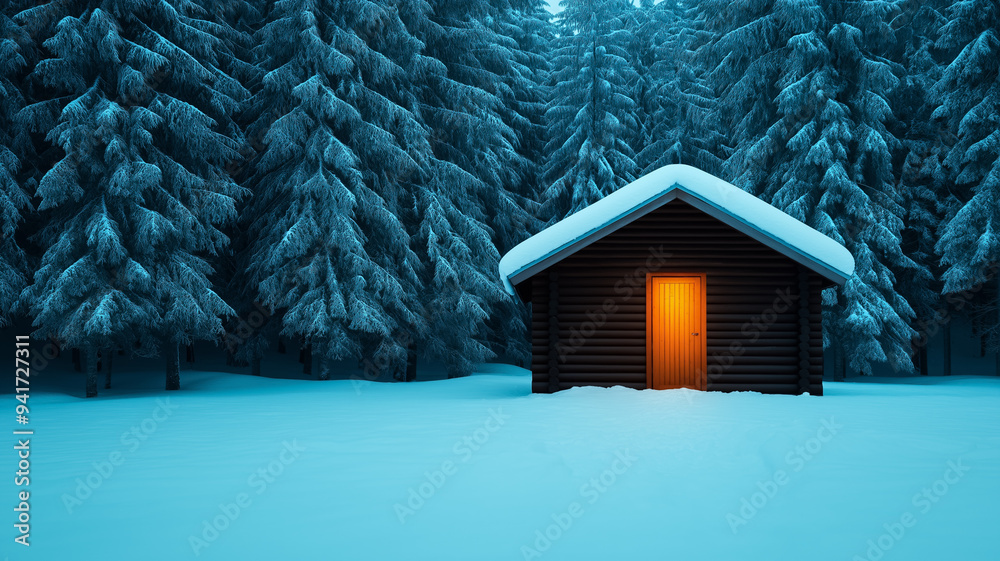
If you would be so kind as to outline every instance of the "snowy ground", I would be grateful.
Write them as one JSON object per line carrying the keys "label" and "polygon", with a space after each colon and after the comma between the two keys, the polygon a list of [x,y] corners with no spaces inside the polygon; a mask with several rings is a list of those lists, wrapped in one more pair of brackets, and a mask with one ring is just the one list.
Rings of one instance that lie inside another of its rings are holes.
{"label": "snowy ground", "polygon": [[[494,365],[493,371],[458,380],[400,384],[275,380],[233,374],[185,372],[182,392],[117,389],[89,401],[57,390],[32,394],[31,549],[13,544],[13,478],[2,487],[9,535],[0,555],[16,560],[120,559],[553,560],[855,560],[1000,560],[996,510],[1000,500],[1000,379],[964,377],[889,383],[827,383],[825,397],[580,388],[553,395],[530,395],[527,371]],[[11,472],[15,460],[9,451],[3,461]],[[1,396],[13,412],[13,396]]]}

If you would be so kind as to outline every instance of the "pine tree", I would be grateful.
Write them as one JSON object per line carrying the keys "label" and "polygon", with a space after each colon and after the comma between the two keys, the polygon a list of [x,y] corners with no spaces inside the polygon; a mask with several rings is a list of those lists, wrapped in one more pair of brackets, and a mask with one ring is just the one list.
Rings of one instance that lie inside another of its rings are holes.
{"label": "pine tree", "polygon": [[[248,247],[251,241],[247,234],[252,218],[248,209],[252,208],[253,196],[248,196],[239,201],[236,209],[237,217],[224,232],[231,240],[228,250],[217,256],[215,278],[222,296],[234,309],[237,314],[225,320],[222,339],[227,366],[251,366],[254,374],[260,375],[260,360],[270,341],[276,339],[280,326],[280,321],[272,321],[273,310],[268,310],[257,301],[257,289],[247,281]],[[212,5],[217,19],[236,32],[228,35],[228,40],[233,46],[222,66],[225,72],[236,79],[252,94],[260,91],[263,72],[254,59],[255,34],[264,26],[264,11],[270,3],[265,0],[246,0],[238,2],[219,0]],[[261,118],[250,100],[246,100],[233,116],[236,127],[246,135],[241,147],[240,157],[230,162],[226,170],[235,183],[246,186],[253,174],[256,161],[263,148],[263,136],[268,131],[259,127],[252,130],[251,125]]]}
{"label": "pine tree", "polygon": [[[945,218],[936,247],[943,267],[943,294],[979,292],[958,297],[969,313],[982,317],[997,313],[996,289],[980,290],[989,280],[995,282],[1000,252],[1000,210],[996,207],[1000,196],[1000,61],[1000,8],[995,1],[968,0],[953,3],[947,11],[947,22],[942,26],[936,47],[947,54],[955,54],[932,91],[938,104],[933,116],[945,123],[954,140],[943,161],[944,184],[951,189],[942,194]],[[994,319],[989,334],[995,349],[1000,335],[1000,322]]]}
{"label": "pine tree", "polygon": [[[504,104],[509,108],[504,118],[515,132],[518,141],[516,147],[522,168],[518,183],[499,186],[507,192],[516,209],[513,213],[496,213],[492,225],[494,242],[499,255],[506,253],[515,245],[541,228],[537,199],[540,191],[543,155],[546,137],[544,115],[548,92],[549,71],[547,55],[556,31],[542,0],[523,0],[501,9],[496,18],[498,33],[513,40],[511,47],[511,64],[507,72],[510,86],[510,100]],[[517,300],[504,295],[488,312],[486,331],[489,348],[503,361],[524,365],[530,356],[530,338],[526,336],[530,319],[527,308]],[[497,264],[485,261],[483,272],[488,274]]]}
{"label": "pine tree", "polygon": [[636,77],[634,88],[635,116],[637,128],[631,144],[638,171],[643,169],[640,152],[653,141],[653,115],[658,111],[656,91],[661,81],[651,70],[657,60],[657,49],[664,41],[663,36],[669,27],[670,20],[662,10],[656,10],[652,0],[643,0],[625,19],[624,26],[630,33],[630,38],[625,45],[629,63]]}
{"label": "pine tree", "polygon": [[548,84],[550,71],[546,56],[556,33],[542,0],[522,0],[519,5],[493,2],[496,15],[492,17],[498,42],[501,46],[496,55],[494,71],[506,84],[506,88],[498,90],[500,105],[499,116],[513,134],[511,145],[516,153],[503,156],[518,173],[504,182],[495,182],[492,186],[500,191],[500,196],[508,200],[505,210],[489,213],[489,224],[494,230],[494,238],[499,252],[504,253],[542,226],[537,217],[538,210],[536,200],[540,186],[541,162],[547,133],[544,114],[549,92]]}
{"label": "pine tree", "polygon": [[417,339],[423,356],[445,363],[451,376],[466,375],[474,364],[493,358],[495,351],[524,358],[525,346],[510,346],[508,341],[523,333],[526,318],[503,291],[496,273],[500,255],[496,247],[510,247],[536,227],[524,189],[533,183],[532,166],[520,141],[532,133],[531,112],[539,102],[534,82],[538,76],[525,65],[538,55],[521,49],[518,39],[528,44],[543,39],[538,32],[513,28],[517,11],[509,3],[480,1],[464,3],[442,2],[406,3],[405,17],[408,27],[425,46],[423,54],[430,62],[415,84],[421,118],[431,132],[431,155],[424,173],[413,185],[415,217],[411,224],[417,251],[425,268],[420,295],[428,328]]}
{"label": "pine tree", "polygon": [[257,287],[257,299],[270,309],[283,310],[281,334],[304,338],[321,361],[319,378],[329,378],[329,361],[379,354],[399,368],[405,361],[407,350],[400,333],[420,328],[421,320],[415,289],[420,267],[400,217],[411,201],[403,186],[422,170],[428,149],[426,133],[415,117],[415,103],[408,76],[422,73],[419,44],[403,26],[392,4],[363,0],[345,2],[294,0],[273,4],[257,37],[256,60],[265,73],[252,107],[261,118],[251,126],[251,134],[263,138],[263,150],[249,184],[255,195],[250,214],[247,286]]}
{"label": "pine tree", "polygon": [[0,327],[6,326],[18,297],[25,285],[29,274],[28,257],[15,239],[15,235],[25,213],[31,210],[30,200],[22,185],[22,168],[26,167],[25,160],[34,158],[32,142],[26,131],[18,121],[18,114],[25,104],[25,96],[21,88],[33,50],[32,40],[21,27],[9,18],[7,11],[0,11]]}
{"label": "pine tree", "polygon": [[723,6],[712,2],[702,7],[706,14],[718,10],[726,24],[711,47],[719,64],[712,77],[723,104],[723,121],[728,122],[733,151],[724,165],[724,175],[735,183],[845,245],[855,258],[857,271],[842,288],[824,293],[827,346],[839,351],[850,349],[851,368],[869,373],[872,364],[886,362],[899,370],[912,370],[910,354],[912,307],[896,290],[896,279],[920,271],[920,267],[900,251],[903,209],[893,173],[892,158],[900,144],[887,128],[895,120],[887,100],[898,82],[894,72],[898,69],[884,57],[891,47],[892,34],[886,23],[888,5],[877,3],[849,5],[818,3],[793,4],[752,1]]}
{"label": "pine tree", "polygon": [[[537,208],[532,203],[537,197],[541,184],[542,162],[547,133],[545,118],[545,110],[549,95],[550,70],[548,56],[556,31],[544,0],[523,0],[505,12],[506,20],[502,28],[505,35],[514,39],[517,48],[513,49],[515,77],[513,88],[514,128],[519,137],[518,150],[526,167],[521,184],[509,189],[527,200],[529,221],[537,216]],[[508,238],[501,241],[509,245],[499,245],[500,253],[505,253],[512,245],[520,242],[525,234],[533,233],[541,224],[536,220],[524,226],[529,232],[513,232],[505,234]]]}
{"label": "pine tree", "polygon": [[448,192],[454,187],[447,182],[451,177],[442,166],[442,173],[434,176],[420,192],[417,203],[421,219],[417,240],[420,252],[425,255],[425,274],[422,278],[428,333],[422,338],[423,354],[444,362],[450,377],[467,376],[475,365],[496,356],[486,343],[485,327],[491,312],[496,312],[498,303],[508,299],[492,274],[500,257],[484,225],[452,204]]}
{"label": "pine tree", "polygon": [[546,165],[543,179],[547,187],[542,194],[543,216],[551,222],[587,206],[634,179],[639,171],[635,161],[634,144],[640,132],[635,97],[638,78],[629,60],[628,48],[630,39],[626,24],[634,7],[625,0],[564,0],[559,18],[559,37],[555,40],[552,58],[552,80],[554,84],[550,105],[546,113],[550,136],[546,149]]}
{"label": "pine tree", "polygon": [[530,165],[520,147],[520,133],[531,130],[530,113],[540,101],[534,89],[537,75],[524,64],[534,58],[532,53],[523,51],[512,36],[520,31],[510,28],[516,13],[508,3],[497,1],[495,6],[485,0],[464,3],[430,2],[419,8],[410,23],[413,33],[425,46],[422,54],[433,62],[416,84],[422,120],[431,131],[433,158],[449,167],[452,204],[469,203],[463,211],[491,228],[499,246],[510,247],[520,239],[515,233],[532,224],[532,216],[525,209],[525,196],[516,190],[529,176]]}
{"label": "pine tree", "polygon": [[736,185],[759,196],[769,184],[767,180],[781,152],[780,131],[770,129],[777,123],[790,120],[788,116],[781,114],[778,99],[783,89],[779,82],[787,57],[794,48],[793,39],[813,31],[821,31],[824,18],[821,7],[812,2],[798,3],[776,2],[772,0],[744,0],[738,2],[708,1],[697,4],[698,19],[710,39],[701,58],[702,65],[710,69],[706,77],[708,86],[718,95],[711,120],[718,121],[726,146],[719,152],[724,161],[719,172]]}
{"label": "pine tree", "polygon": [[716,174],[722,164],[717,154],[721,136],[716,118],[714,93],[706,82],[706,71],[695,53],[704,37],[699,34],[693,11],[679,3],[660,2],[656,4],[643,4],[639,10],[646,12],[645,21],[638,33],[640,55],[647,57],[644,65],[648,70],[644,78],[648,83],[645,96],[640,96],[645,106],[645,141],[638,146],[637,162],[643,174],[672,163],[685,163]]}
{"label": "pine tree", "polygon": [[1000,94],[997,88],[998,70],[1000,66],[1000,8],[992,1],[964,1],[954,3],[948,10],[949,19],[942,29],[938,47],[947,50],[958,50],[958,54],[946,68],[934,91],[939,101],[934,117],[945,121],[955,136],[955,142],[944,161],[948,182],[955,185],[954,195],[961,203],[961,209],[944,225],[938,247],[946,267],[944,293],[960,292],[979,285],[990,276],[989,269],[997,260],[998,248],[997,229],[1000,225],[996,202],[1000,193]]}
{"label": "pine tree", "polygon": [[220,316],[233,313],[210,284],[211,260],[229,241],[218,228],[234,217],[234,200],[241,192],[225,173],[226,164],[237,157],[240,137],[230,118],[246,91],[219,68],[220,55],[229,48],[217,26],[200,6],[182,1],[151,0],[116,3],[78,1],[49,3],[19,14],[35,30],[52,30],[48,22],[59,22],[43,45],[53,56],[38,63],[31,76],[39,100],[24,110],[29,125],[62,151],[62,157],[44,174],[38,188],[39,208],[47,222],[36,238],[44,250],[41,266],[21,298],[31,308],[39,337],[51,335],[71,346],[84,348],[87,359],[87,396],[96,395],[96,362],[99,349],[140,347],[140,352],[151,352],[159,345],[166,361],[167,389],[179,388],[177,346],[198,339],[212,339],[222,334]]}
{"label": "pine tree", "polygon": [[937,2],[917,2],[913,0],[904,0],[898,3],[898,9],[890,24],[895,33],[896,42],[891,58],[901,63],[903,73],[890,101],[898,120],[891,130],[901,141],[902,148],[895,157],[898,171],[898,187],[904,210],[903,251],[918,266],[912,272],[898,277],[897,290],[913,307],[915,314],[914,328],[919,332],[913,346],[920,356],[919,364],[921,373],[928,374],[926,350],[928,339],[938,330],[940,302],[937,283],[939,261],[934,249],[941,217],[940,209],[942,203],[939,193],[946,188],[941,160],[947,151],[946,134],[939,122],[931,118],[933,103],[929,94],[941,75],[935,43],[944,19],[938,10]]}
{"label": "pine tree", "polygon": [[[894,117],[887,100],[898,83],[894,66],[882,56],[891,48],[892,34],[887,22],[888,5],[880,3],[847,5],[841,15],[834,9],[834,24],[829,34],[830,51],[838,67],[836,99],[843,100],[842,113],[838,110],[836,117],[843,125],[829,128],[832,133],[827,144],[835,158],[820,182],[824,192],[817,209],[832,218],[837,227],[835,239],[840,239],[855,257],[856,272],[841,289],[824,297],[828,305],[826,319],[841,352],[850,350],[851,368],[869,374],[873,363],[885,362],[897,370],[912,372],[911,342],[916,334],[910,325],[914,312],[909,303],[896,289],[896,279],[921,273],[921,267],[901,251],[901,238],[903,209],[892,167],[892,154],[901,147],[888,128]],[[837,155],[846,154],[846,161]],[[830,235],[828,228],[819,228]]]}

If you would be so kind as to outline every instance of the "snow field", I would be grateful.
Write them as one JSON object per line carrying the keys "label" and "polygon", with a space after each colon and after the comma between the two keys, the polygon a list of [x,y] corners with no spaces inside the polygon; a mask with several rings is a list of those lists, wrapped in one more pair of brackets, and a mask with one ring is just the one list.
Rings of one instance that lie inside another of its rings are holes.
{"label": "snow field", "polygon": [[3,546],[8,559],[330,559],[525,560],[637,559],[902,560],[940,559],[989,560],[1000,558],[1000,541],[995,538],[995,508],[1000,498],[1000,379],[975,377],[935,378],[906,383],[828,383],[823,397],[584,388],[548,395],[532,395],[526,370],[493,364],[483,373],[462,379],[402,384],[366,382],[278,380],[212,372],[186,372],[181,392],[115,389],[89,401],[52,390],[33,394],[32,547]]}

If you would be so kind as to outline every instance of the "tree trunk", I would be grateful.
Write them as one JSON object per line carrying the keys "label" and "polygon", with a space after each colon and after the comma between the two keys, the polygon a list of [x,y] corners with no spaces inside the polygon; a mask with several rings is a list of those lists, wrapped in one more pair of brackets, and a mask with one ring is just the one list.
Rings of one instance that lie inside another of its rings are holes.
{"label": "tree trunk", "polygon": [[834,382],[843,381],[839,378],[840,372],[840,365],[842,358],[841,351],[835,342],[832,346],[833,354],[832,359],[833,357],[832,372]]}
{"label": "tree trunk", "polygon": [[986,338],[987,332],[985,325],[985,317],[981,316],[976,316],[973,320],[973,336],[979,338],[979,354],[980,358],[985,357],[987,337]]}
{"label": "tree trunk", "polygon": [[251,374],[255,376],[261,376],[261,357],[255,357],[251,359]]}
{"label": "tree trunk", "polygon": [[106,372],[105,389],[111,389],[112,367],[112,358],[114,354],[113,350],[106,353],[107,357]]}
{"label": "tree trunk", "polygon": [[280,354],[286,354],[286,348],[283,340],[280,336],[278,339],[277,348],[277,352]]}
{"label": "tree trunk", "polygon": [[72,348],[72,359],[74,370],[78,372],[82,372],[83,370],[81,362],[81,352],[79,348]]}
{"label": "tree trunk", "polygon": [[922,344],[918,347],[918,356],[920,375],[925,376],[929,375],[928,364],[928,353],[927,348],[930,340],[925,337]]}
{"label": "tree trunk", "polygon": [[301,353],[303,365],[303,373],[307,375],[312,375],[312,358],[311,345],[304,345],[302,349]]}
{"label": "tree trunk", "polygon": [[411,382],[416,380],[417,366],[417,354],[416,343],[411,340],[407,345],[407,352],[405,370],[404,381]]}
{"label": "tree trunk", "polygon": [[195,360],[194,349],[193,344],[192,344],[186,346],[186,362],[194,364]]}
{"label": "tree trunk", "polygon": [[318,380],[329,380],[330,376],[330,367],[329,360],[325,353],[319,356],[319,367]]}
{"label": "tree trunk", "polygon": [[163,342],[163,352],[166,368],[166,390],[180,390],[179,361],[179,345],[174,341],[168,339]]}
{"label": "tree trunk", "polygon": [[942,374],[945,376],[951,376],[951,323],[949,319],[943,326],[943,370]]}
{"label": "tree trunk", "polygon": [[98,395],[97,382],[97,350],[93,347],[86,347],[86,397],[94,397]]}

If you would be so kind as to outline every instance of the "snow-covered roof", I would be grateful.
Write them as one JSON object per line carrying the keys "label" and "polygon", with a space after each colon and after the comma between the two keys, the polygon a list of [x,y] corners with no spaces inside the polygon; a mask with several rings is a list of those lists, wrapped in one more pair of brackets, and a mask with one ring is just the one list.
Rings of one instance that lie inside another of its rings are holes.
{"label": "snow-covered roof", "polygon": [[619,189],[606,197],[554,224],[514,247],[500,261],[499,272],[508,293],[515,295],[514,286],[672,200],[680,199],[837,283],[842,284],[853,274],[855,262],[849,251],[838,242],[752,195],[727,182],[691,166],[676,164],[662,167]]}

